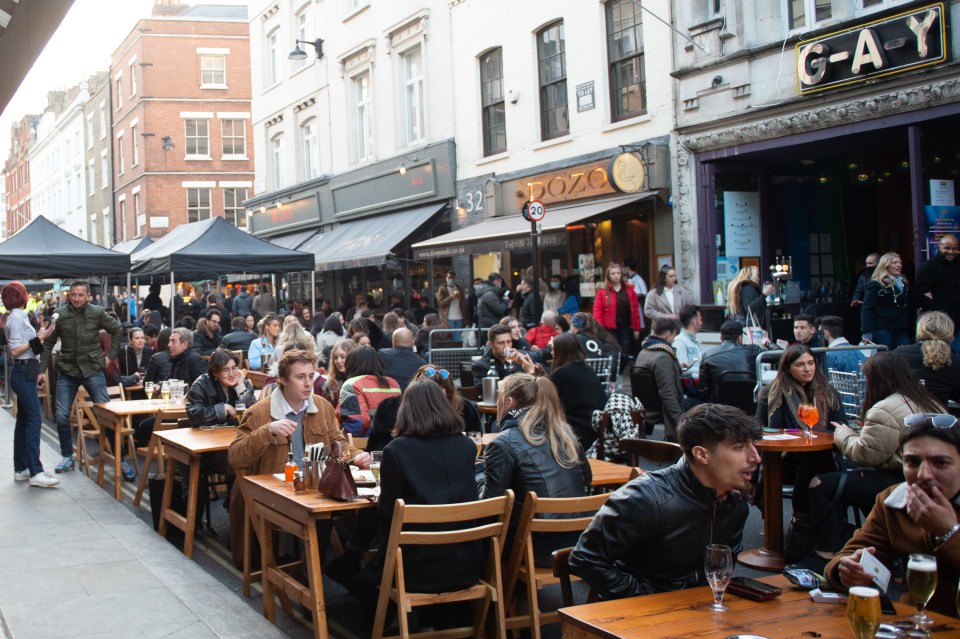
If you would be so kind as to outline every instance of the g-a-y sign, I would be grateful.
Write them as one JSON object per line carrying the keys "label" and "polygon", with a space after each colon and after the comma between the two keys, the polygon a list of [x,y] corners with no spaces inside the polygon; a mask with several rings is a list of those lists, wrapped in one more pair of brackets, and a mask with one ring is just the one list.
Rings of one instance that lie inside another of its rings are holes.
{"label": "g-a-y sign", "polygon": [[798,94],[805,95],[864,82],[870,79],[896,74],[946,61],[947,53],[943,3],[938,3],[813,39],[798,42],[796,46],[796,61]]}

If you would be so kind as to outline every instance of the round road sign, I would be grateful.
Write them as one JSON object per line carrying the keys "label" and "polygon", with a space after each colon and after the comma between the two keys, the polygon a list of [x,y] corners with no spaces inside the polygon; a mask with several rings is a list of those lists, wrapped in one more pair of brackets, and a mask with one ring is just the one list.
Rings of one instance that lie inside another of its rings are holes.
{"label": "round road sign", "polygon": [[528,205],[528,215],[530,220],[536,222],[543,220],[546,212],[544,204],[539,200],[531,200]]}

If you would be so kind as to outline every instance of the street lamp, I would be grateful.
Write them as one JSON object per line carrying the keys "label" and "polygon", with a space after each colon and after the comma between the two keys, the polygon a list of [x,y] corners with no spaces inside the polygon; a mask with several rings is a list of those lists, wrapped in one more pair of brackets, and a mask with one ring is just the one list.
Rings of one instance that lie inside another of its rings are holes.
{"label": "street lamp", "polygon": [[304,50],[299,47],[299,44],[305,44],[315,47],[317,60],[322,59],[323,55],[323,39],[318,38],[314,41],[298,40],[295,41],[296,47],[288,55],[288,59],[292,60],[301,61],[306,59],[308,54]]}

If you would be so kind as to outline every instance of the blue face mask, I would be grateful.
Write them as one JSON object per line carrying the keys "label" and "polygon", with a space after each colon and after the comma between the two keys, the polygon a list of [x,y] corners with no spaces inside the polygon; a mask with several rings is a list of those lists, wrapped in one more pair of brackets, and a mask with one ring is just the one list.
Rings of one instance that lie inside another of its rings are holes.
{"label": "blue face mask", "polygon": [[560,285],[560,283],[556,281],[551,281],[550,285],[552,290],[553,289],[555,290],[559,289]]}

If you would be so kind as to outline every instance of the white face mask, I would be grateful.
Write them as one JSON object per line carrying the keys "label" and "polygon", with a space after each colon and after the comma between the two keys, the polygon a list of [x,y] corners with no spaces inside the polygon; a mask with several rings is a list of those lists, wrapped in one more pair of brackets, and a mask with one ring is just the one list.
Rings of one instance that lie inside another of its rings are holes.
{"label": "white face mask", "polygon": [[449,279],[446,279],[446,284],[447,286],[451,286],[455,284],[455,280],[451,279],[447,278]]}

